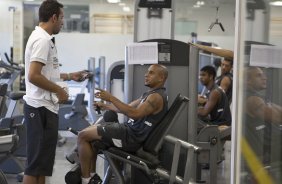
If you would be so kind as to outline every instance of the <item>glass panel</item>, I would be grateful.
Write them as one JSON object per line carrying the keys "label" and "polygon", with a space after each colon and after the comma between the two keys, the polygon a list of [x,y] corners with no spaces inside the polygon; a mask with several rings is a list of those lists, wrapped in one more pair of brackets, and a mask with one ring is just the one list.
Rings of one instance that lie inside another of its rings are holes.
{"label": "glass panel", "polygon": [[191,33],[193,33],[197,31],[197,22],[195,21],[180,20],[176,20],[175,25],[175,34],[180,35],[191,35]]}
{"label": "glass panel", "polygon": [[64,8],[64,21],[65,19],[63,30],[62,28],[62,32],[72,32],[89,33],[89,6],[85,5],[65,5]]}
{"label": "glass panel", "polygon": [[[89,6],[87,5],[64,5],[64,25],[61,31],[64,32],[74,32],[89,33]],[[30,34],[34,29],[34,27],[38,25],[38,10],[40,5],[38,4],[24,4],[24,31],[25,37],[27,40]]]}
{"label": "glass panel", "polygon": [[282,100],[282,84],[280,80],[282,79],[282,36],[281,32],[282,18],[282,6],[272,6],[268,0],[257,0],[253,1],[244,1],[246,9],[246,15],[242,30],[245,29],[243,48],[240,50],[244,50],[244,61],[238,61],[244,64],[243,70],[239,74],[243,76],[243,80],[239,80],[240,86],[244,86],[238,92],[244,94],[238,98],[242,98],[243,108],[239,108],[238,112],[242,115],[239,123],[242,123],[241,154],[240,183],[252,184],[277,183],[282,183]]}
{"label": "glass panel", "polygon": [[[185,42],[191,42],[206,46],[209,48],[220,47],[229,50],[234,50],[234,22],[235,0],[207,0],[203,1],[189,0],[175,0],[174,17],[174,39]],[[228,140],[218,144],[217,151],[215,158],[209,157],[206,161],[202,160],[203,152],[197,159],[197,169],[193,168],[197,175],[196,179],[197,183],[230,183],[230,157],[231,141]],[[215,67],[219,77],[225,73],[221,71],[220,63],[224,59],[219,53],[215,54],[206,51],[200,50],[197,60],[189,60],[190,63],[198,62],[198,70],[207,65],[211,65]],[[218,136],[221,132],[216,135],[212,131],[210,134],[206,133],[198,134],[195,140],[200,142],[196,143],[204,147],[205,141],[209,139],[202,140],[202,135],[210,138]],[[199,95],[206,96],[208,89],[201,84],[199,79],[197,91]],[[213,102],[217,101],[217,105],[220,103],[217,97]],[[215,124],[215,121],[211,120],[209,124]],[[204,164],[207,160],[211,162],[209,164]],[[210,120],[209,117],[205,117],[204,120]],[[213,168],[212,162],[217,162]],[[222,109],[226,110],[228,104]],[[219,108],[214,106],[211,109]],[[197,111],[199,106],[195,106]],[[220,108],[217,112],[222,112]],[[190,126],[189,131],[193,130]],[[210,126],[216,129],[218,127]],[[196,104],[193,102],[189,101],[192,104]],[[188,139],[192,139],[191,135]],[[223,150],[220,146],[224,146]],[[191,100],[194,99],[192,95]],[[201,109],[200,104],[199,109]]]}
{"label": "glass panel", "polygon": [[[206,0],[202,1],[194,0],[174,0],[174,39],[185,42],[194,42],[198,41],[210,43],[212,45],[217,45],[223,48],[233,50],[234,44],[234,30],[235,12],[235,0]],[[221,29],[221,25],[224,30]]]}

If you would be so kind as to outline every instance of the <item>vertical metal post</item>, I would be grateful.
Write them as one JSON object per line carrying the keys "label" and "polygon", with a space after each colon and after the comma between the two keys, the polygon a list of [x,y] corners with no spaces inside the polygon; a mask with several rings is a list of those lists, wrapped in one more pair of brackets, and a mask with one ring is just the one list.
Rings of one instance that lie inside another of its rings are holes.
{"label": "vertical metal post", "polygon": [[138,4],[139,4],[139,0],[135,0],[134,17],[134,29],[133,42],[137,42],[138,40],[137,41],[138,30],[137,32],[138,26],[138,21],[137,21],[139,18],[139,12],[138,14],[139,9]]}
{"label": "vertical metal post", "polygon": [[240,174],[241,162],[241,143],[240,143],[242,135],[241,129],[243,124],[241,123],[242,117],[241,109],[243,109],[243,98],[238,98],[242,95],[241,84],[243,79],[240,72],[244,67],[244,62],[240,62],[245,60],[244,57],[244,43],[245,37],[246,31],[245,33],[246,19],[245,21],[246,15],[246,10],[247,0],[240,1],[242,0],[236,0],[235,27],[235,39],[234,56],[233,73],[234,79],[233,77],[232,110],[232,116],[231,147],[231,170],[230,177],[231,175],[230,182],[232,184],[240,184],[240,178],[241,172]]}
{"label": "vertical metal post", "polygon": [[171,19],[170,22],[171,20],[170,34],[171,32],[170,37],[172,39],[174,39],[174,35],[175,25],[175,17],[174,19],[175,15],[175,4],[174,0],[172,0],[171,3],[171,11],[170,9],[171,13]]}
{"label": "vertical metal post", "polygon": [[[195,145],[196,141],[197,132],[197,99],[198,93],[197,95],[198,82],[198,78],[199,62],[198,64],[199,58],[199,51],[197,48],[190,45],[190,49],[189,54],[190,52],[189,59],[189,78],[188,91],[190,102],[189,100],[188,109],[188,142]],[[194,169],[191,174],[191,181],[196,181],[196,170]],[[196,168],[196,159],[195,157],[192,163],[192,168]]]}
{"label": "vertical metal post", "polygon": [[130,103],[132,101],[133,95],[133,85],[134,77],[133,73],[134,67],[133,65],[129,65],[128,62],[127,52],[127,48],[126,47],[125,60],[125,65],[124,82],[124,99],[125,103]]}
{"label": "vertical metal post", "polygon": [[170,173],[169,184],[173,184],[176,180],[177,171],[178,167],[179,158],[181,147],[181,142],[179,141],[177,141],[173,144],[175,144],[174,146],[173,159]]}
{"label": "vertical metal post", "polygon": [[195,157],[194,155],[196,154],[193,148],[188,148],[187,155],[186,159],[187,157],[187,159],[185,167],[185,171],[184,176],[183,183],[189,183],[191,176],[191,172],[196,169],[194,168],[192,168],[192,164]]}
{"label": "vertical metal post", "polygon": [[10,37],[10,38],[9,42],[10,40],[10,44],[11,54],[10,52],[11,58],[10,58],[12,61],[13,57],[12,58],[13,53],[14,39],[14,16],[16,9],[16,7],[12,6],[11,5],[8,9],[10,15],[9,19],[10,17],[10,24],[11,22],[10,29],[10,34],[11,32]]}
{"label": "vertical metal post", "polygon": [[95,110],[93,106],[94,98],[95,81],[95,59],[94,57],[90,57],[88,61],[88,70],[93,73],[92,79],[90,80],[89,81],[88,86],[89,98],[88,102],[89,116],[91,122],[94,122],[96,119],[96,115]]}
{"label": "vertical metal post", "polygon": [[105,89],[105,65],[106,59],[105,61],[105,56],[101,56],[99,59],[99,67],[100,71],[99,76],[99,88],[104,89]]}

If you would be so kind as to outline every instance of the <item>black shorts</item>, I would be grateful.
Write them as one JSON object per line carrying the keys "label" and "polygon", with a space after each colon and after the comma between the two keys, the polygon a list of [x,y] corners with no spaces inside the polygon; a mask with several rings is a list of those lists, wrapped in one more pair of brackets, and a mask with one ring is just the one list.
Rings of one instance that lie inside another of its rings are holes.
{"label": "black shorts", "polygon": [[35,108],[30,106],[25,103],[24,108],[24,115],[27,133],[27,159],[25,171],[25,175],[36,176],[50,176],[52,175],[58,136],[58,115],[50,111],[44,107]]}
{"label": "black shorts", "polygon": [[102,140],[100,140],[108,146],[114,146],[122,149],[123,150],[133,152],[137,151],[141,146],[141,144],[137,143],[128,133],[128,127],[124,124],[119,123],[105,122],[106,123],[102,123],[97,126],[98,135],[102,137]]}

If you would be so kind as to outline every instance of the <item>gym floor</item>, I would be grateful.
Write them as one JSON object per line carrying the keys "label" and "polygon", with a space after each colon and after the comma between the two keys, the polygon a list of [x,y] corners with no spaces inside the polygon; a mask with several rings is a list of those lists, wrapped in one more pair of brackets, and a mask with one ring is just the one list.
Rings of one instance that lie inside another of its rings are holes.
{"label": "gym floor", "polygon": [[[65,144],[61,147],[57,147],[56,153],[55,166],[54,164],[53,176],[51,177],[47,177],[46,182],[46,184],[65,184],[64,175],[73,167],[75,166],[69,162],[65,159],[65,155],[70,152],[73,147],[76,143],[76,135],[75,137],[72,133],[66,132],[60,132],[60,133],[63,137],[67,137],[67,140]],[[17,180],[16,175],[6,175],[8,182],[8,184],[20,184],[23,182],[17,182]],[[103,172],[102,174],[98,169],[99,176],[100,175],[102,176]],[[99,161],[98,164],[101,164]],[[96,167],[99,168],[103,168],[101,167]]]}
{"label": "gym floor", "polygon": [[[65,159],[65,155],[70,152],[70,151],[76,143],[76,137],[68,133],[70,132],[61,132],[61,136],[67,137],[67,142],[61,147],[57,147],[56,156],[56,160],[55,162],[53,175],[52,177],[48,177],[46,181],[46,184],[65,184],[64,177],[65,175],[74,165],[70,163]],[[230,183],[230,155],[231,145],[229,141],[225,143],[225,161],[219,164],[218,169],[218,175],[217,184],[226,184]],[[16,175],[6,175],[8,182],[8,184],[21,184],[21,182],[17,182]],[[99,158],[97,167],[97,171],[100,176],[103,176],[103,159]],[[202,179],[208,177],[209,173],[208,170],[203,170],[202,177]]]}

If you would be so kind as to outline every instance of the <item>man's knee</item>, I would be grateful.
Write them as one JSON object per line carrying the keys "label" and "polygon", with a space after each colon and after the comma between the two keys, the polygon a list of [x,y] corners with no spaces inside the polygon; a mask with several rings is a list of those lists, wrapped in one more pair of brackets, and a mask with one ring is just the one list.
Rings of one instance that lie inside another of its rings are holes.
{"label": "man's knee", "polygon": [[100,139],[100,135],[99,137],[97,130],[97,126],[95,125],[93,126],[92,126],[83,130],[78,133],[78,143],[84,141],[90,142],[91,141],[95,140]]}
{"label": "man's knee", "polygon": [[84,132],[83,130],[79,132],[78,135],[78,140],[77,138],[78,142],[78,143],[84,140],[85,134],[85,130]]}

